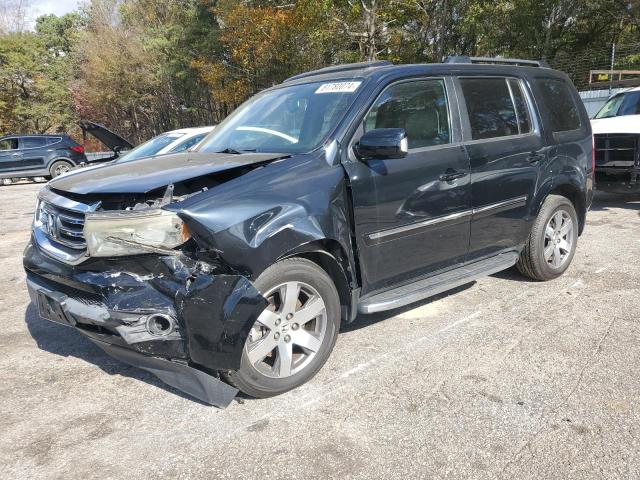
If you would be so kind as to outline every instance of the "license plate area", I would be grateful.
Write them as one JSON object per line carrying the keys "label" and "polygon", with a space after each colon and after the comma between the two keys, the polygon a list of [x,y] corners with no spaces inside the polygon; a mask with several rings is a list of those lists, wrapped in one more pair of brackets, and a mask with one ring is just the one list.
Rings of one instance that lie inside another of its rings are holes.
{"label": "license plate area", "polygon": [[38,291],[38,295],[37,295],[39,315],[45,319],[57,323],[69,326],[71,325],[66,316],[59,301],[42,291]]}

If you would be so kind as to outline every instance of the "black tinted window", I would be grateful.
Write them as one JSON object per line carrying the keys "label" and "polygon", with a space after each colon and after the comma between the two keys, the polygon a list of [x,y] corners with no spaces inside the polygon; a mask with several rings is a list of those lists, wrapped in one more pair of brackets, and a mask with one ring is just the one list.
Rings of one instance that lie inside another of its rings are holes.
{"label": "black tinted window", "polygon": [[50,145],[61,142],[62,138],[63,137],[48,137],[47,142],[48,145]]}
{"label": "black tinted window", "polygon": [[18,140],[16,139],[3,139],[5,140],[0,140],[0,151],[5,150],[13,150],[18,149]]}
{"label": "black tinted window", "polygon": [[518,120],[507,82],[505,78],[464,78],[460,80],[468,112],[472,133],[472,139],[483,139],[515,135],[519,133]]}
{"label": "black tinted window", "polygon": [[398,84],[386,89],[378,98],[364,121],[364,127],[365,131],[381,128],[403,128],[407,133],[409,148],[418,148],[450,143],[449,121],[445,88],[443,80],[426,80]]}
{"label": "black tinted window", "polygon": [[568,86],[564,81],[555,79],[538,79],[537,82],[546,106],[550,113],[551,117],[551,126],[553,132],[558,132],[576,130],[581,128],[580,118],[577,105],[571,91]]}
{"label": "black tinted window", "polygon": [[520,134],[531,132],[531,122],[529,113],[529,109],[526,102],[521,82],[515,79],[509,79],[508,82],[513,98],[515,105],[518,124]]}
{"label": "black tinted window", "polygon": [[25,137],[21,139],[21,148],[25,149],[30,148],[37,148],[45,146],[47,141],[45,137]]}

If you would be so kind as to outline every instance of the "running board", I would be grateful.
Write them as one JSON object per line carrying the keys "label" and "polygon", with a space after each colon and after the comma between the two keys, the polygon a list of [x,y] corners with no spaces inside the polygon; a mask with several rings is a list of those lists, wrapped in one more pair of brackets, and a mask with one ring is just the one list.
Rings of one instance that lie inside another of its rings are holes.
{"label": "running board", "polygon": [[399,308],[468,283],[474,280],[493,274],[511,267],[518,261],[519,256],[518,252],[506,252],[484,260],[465,265],[443,273],[406,285],[368,297],[362,298],[358,305],[359,313],[367,314]]}

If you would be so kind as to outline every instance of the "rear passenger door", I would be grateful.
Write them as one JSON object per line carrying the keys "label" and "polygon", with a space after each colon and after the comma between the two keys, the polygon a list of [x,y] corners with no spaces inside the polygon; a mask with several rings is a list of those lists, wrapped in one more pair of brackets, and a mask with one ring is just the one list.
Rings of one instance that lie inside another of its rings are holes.
{"label": "rear passenger door", "polygon": [[32,169],[36,169],[44,166],[45,162],[46,149],[47,141],[47,137],[22,137],[19,139],[20,145],[20,149],[22,156],[21,169],[31,170]]}
{"label": "rear passenger door", "polygon": [[466,259],[471,260],[487,257],[522,244],[528,236],[533,219],[528,210],[536,193],[539,168],[545,163],[547,152],[529,91],[521,79],[506,77],[460,77],[458,81],[460,91],[464,142],[470,161],[472,214],[469,252]]}

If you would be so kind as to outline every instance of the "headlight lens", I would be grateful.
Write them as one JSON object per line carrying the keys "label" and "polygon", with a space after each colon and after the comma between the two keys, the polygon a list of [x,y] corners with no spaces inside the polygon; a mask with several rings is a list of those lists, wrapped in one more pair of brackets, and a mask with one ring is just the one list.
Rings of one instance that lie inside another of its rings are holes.
{"label": "headlight lens", "polygon": [[160,209],[153,210],[108,212],[91,213],[86,215],[84,229],[84,235],[89,256],[98,257],[120,256],[144,253],[168,251],[186,242],[190,237],[187,227],[175,213]]}

